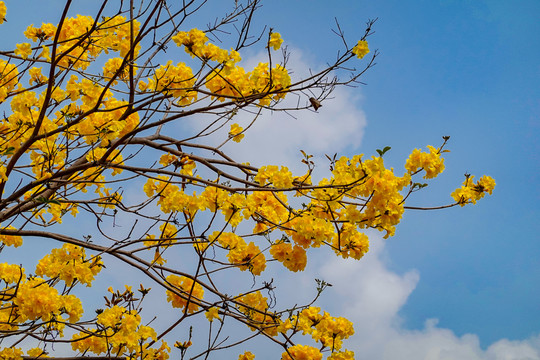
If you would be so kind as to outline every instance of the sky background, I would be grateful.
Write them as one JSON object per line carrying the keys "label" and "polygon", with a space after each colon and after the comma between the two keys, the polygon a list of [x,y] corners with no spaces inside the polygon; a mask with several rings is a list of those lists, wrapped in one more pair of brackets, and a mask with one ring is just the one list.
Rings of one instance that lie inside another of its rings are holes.
{"label": "sky background", "polygon": [[[341,45],[332,31],[336,17],[351,45],[363,34],[367,19],[378,19],[368,40],[371,49],[379,49],[377,64],[361,79],[366,86],[339,89],[332,100],[327,100],[318,112],[299,113],[295,119],[276,113],[265,116],[250,130],[241,144],[227,144],[227,149],[239,161],[249,160],[296,166],[302,149],[321,158],[324,153],[350,156],[361,152],[371,157],[377,148],[392,146],[384,160],[401,174],[405,159],[413,149],[441,143],[444,135],[451,136],[446,157],[446,171],[424,191],[417,194],[408,205],[438,205],[451,203],[450,193],[462,183],[464,173],[493,176],[497,183],[493,196],[484,198],[475,206],[427,212],[407,211],[393,238],[385,241],[377,234],[371,234],[372,250],[359,262],[336,262],[314,257],[306,271],[290,282],[291,288],[299,278],[310,288],[314,277],[322,277],[335,285],[320,299],[322,304],[354,321],[357,334],[350,347],[370,359],[540,359],[540,292],[539,191],[540,45],[540,1],[398,1],[294,1],[274,0],[263,4],[255,20],[258,25],[267,24],[281,34],[291,53],[290,66],[299,76],[310,68],[316,69],[333,60]],[[56,22],[58,15],[53,9],[64,2],[8,1],[8,20],[1,30],[20,35],[28,23]],[[262,54],[255,52],[244,55],[246,63],[255,63]],[[1,40],[4,49],[18,42],[15,36]],[[28,14],[22,8],[30,6],[41,11]],[[211,2],[213,6],[228,6],[228,1]]]}

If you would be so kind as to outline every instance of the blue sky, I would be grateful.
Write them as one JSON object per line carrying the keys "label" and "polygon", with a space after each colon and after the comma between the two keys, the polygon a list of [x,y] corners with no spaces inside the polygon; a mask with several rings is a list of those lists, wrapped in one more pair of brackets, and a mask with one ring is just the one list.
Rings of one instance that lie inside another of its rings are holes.
{"label": "blue sky", "polygon": [[[373,249],[362,266],[357,293],[347,295],[368,307],[392,298],[385,309],[381,304],[379,319],[368,319],[373,325],[357,329],[359,334],[380,329],[380,348],[370,349],[373,359],[389,358],[393,350],[406,352],[411,344],[426,347],[453,347],[455,354],[478,354],[480,360],[509,350],[510,359],[540,359],[540,264],[539,192],[540,46],[540,1],[527,1],[340,1],[274,0],[264,4],[256,18],[256,24],[266,23],[280,33],[294,55],[292,65],[319,67],[332,60],[340,46],[333,32],[336,17],[351,45],[362,35],[366,20],[377,18],[369,48],[381,51],[376,66],[361,79],[368,85],[337,92],[336,99],[324,104],[318,114],[307,113],[295,123],[288,123],[290,135],[269,145],[283,148],[282,159],[296,157],[300,148],[313,153],[333,153],[333,144],[341,155],[358,153],[373,154],[375,149],[388,145],[393,148],[385,157],[387,163],[400,170],[408,154],[413,148],[440,144],[442,135],[451,135],[445,173],[412,200],[411,204],[436,205],[452,202],[449,194],[462,182],[464,173],[492,176],[498,182],[493,196],[483,199],[476,206],[431,212],[410,212],[405,215],[394,237],[384,242],[375,235]],[[56,22],[54,7],[63,2],[52,1],[40,14],[50,16],[9,17],[11,10],[15,15],[19,4],[8,0],[8,22],[2,30],[20,32],[29,23]],[[359,271],[348,264],[332,270],[319,258],[303,276],[307,279],[315,273],[346,280],[348,271]],[[246,134],[246,146],[250,146],[249,137],[260,140],[257,134],[268,134],[269,124]],[[301,137],[302,121],[312,124],[311,139]],[[362,319],[353,305],[344,301],[341,306]],[[15,44],[15,40],[3,39],[4,47]],[[246,150],[229,149],[240,157]],[[23,3],[37,6],[40,2],[31,0]],[[269,153],[261,150],[252,154],[263,156]],[[368,297],[370,289],[378,294]]]}

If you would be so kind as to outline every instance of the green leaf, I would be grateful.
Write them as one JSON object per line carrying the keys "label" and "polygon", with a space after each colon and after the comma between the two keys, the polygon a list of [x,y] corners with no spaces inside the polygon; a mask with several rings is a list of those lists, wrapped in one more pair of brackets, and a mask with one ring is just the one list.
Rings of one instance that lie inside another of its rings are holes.
{"label": "green leaf", "polygon": [[413,183],[412,190],[414,190],[416,188],[421,189],[428,186],[428,184],[426,183]]}
{"label": "green leaf", "polygon": [[0,153],[0,155],[10,155],[14,153],[15,147],[9,147],[7,148],[3,151]]}
{"label": "green leaf", "polygon": [[41,196],[36,198],[35,199],[35,200],[41,203],[47,204],[51,203],[59,205],[61,204],[60,201],[59,201],[55,199],[47,199]]}
{"label": "green leaf", "polygon": [[380,157],[382,157],[387,151],[391,149],[391,147],[389,146],[387,146],[383,148],[383,150],[378,149],[376,150]]}

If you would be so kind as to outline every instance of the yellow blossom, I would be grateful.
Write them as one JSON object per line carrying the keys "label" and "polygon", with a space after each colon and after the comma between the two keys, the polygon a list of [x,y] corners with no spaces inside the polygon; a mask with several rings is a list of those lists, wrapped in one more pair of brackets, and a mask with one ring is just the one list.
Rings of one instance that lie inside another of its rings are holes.
{"label": "yellow blossom", "polygon": [[0,359],[5,360],[22,360],[23,352],[21,348],[3,348],[0,352]]}
{"label": "yellow blossom", "polygon": [[48,61],[51,61],[50,52],[50,48],[47,46],[43,45],[42,47],[42,51],[39,55],[39,57],[43,57],[44,58]]}
{"label": "yellow blossom", "polygon": [[328,360],[354,360],[354,352],[348,350],[344,350],[344,351],[335,352],[330,355],[327,359]]}
{"label": "yellow blossom", "polygon": [[405,167],[409,174],[417,173],[417,171],[424,170],[426,173],[424,178],[429,179],[433,178],[437,176],[444,171],[444,160],[441,156],[441,152],[440,149],[435,148],[432,146],[428,145],[429,153],[423,152],[418,149],[414,149],[409,157],[406,162]]}
{"label": "yellow blossom", "polygon": [[322,353],[316,348],[310,346],[298,344],[288,348],[286,352],[283,352],[281,360],[322,360]]}
{"label": "yellow blossom", "polygon": [[219,314],[219,309],[215,307],[211,307],[213,308],[208,309],[205,313],[206,318],[211,322],[215,319],[220,319]]}
{"label": "yellow blossom", "polygon": [[174,275],[169,275],[167,278],[168,283],[175,288],[177,292],[182,295],[178,295],[168,290],[166,291],[167,297],[167,301],[171,303],[173,307],[180,308],[185,308],[187,305],[187,313],[193,313],[199,309],[198,301],[202,300],[204,293],[203,287],[197,282],[195,282],[191,279],[183,276],[181,277]]}
{"label": "yellow blossom", "polygon": [[354,54],[360,59],[361,59],[367,54],[370,52],[369,50],[367,41],[363,40],[361,40],[353,47],[352,52]]}
{"label": "yellow blossom", "polygon": [[231,125],[229,133],[229,137],[233,139],[232,140],[238,143],[244,138],[243,129],[244,128],[240,127],[237,123],[235,123]]}
{"label": "yellow blossom", "polygon": [[274,49],[274,50],[278,50],[283,42],[280,33],[271,33],[270,39],[268,45],[270,47]]}
{"label": "yellow blossom", "polygon": [[457,203],[462,207],[469,203],[476,204],[477,200],[478,200],[484,197],[485,193],[491,194],[495,186],[495,182],[494,179],[488,176],[482,176],[477,183],[474,183],[474,176],[467,176],[462,186],[454,191],[451,195]]}
{"label": "yellow blossom", "polygon": [[[21,236],[13,235],[0,235],[0,243],[2,243],[8,246],[12,246],[17,247],[21,246],[23,241]],[[16,230],[13,226],[9,226],[4,229],[12,230]]]}
{"label": "yellow blossom", "polygon": [[238,360],[253,360],[255,359],[255,355],[252,353],[248,351],[247,350],[244,354],[240,354],[238,358]]}
{"label": "yellow blossom", "polygon": [[5,17],[7,12],[7,8],[4,2],[5,1],[0,1],[0,24],[1,24],[6,20]]}
{"label": "yellow blossom", "polygon": [[164,166],[168,166],[178,160],[178,159],[176,156],[172,155],[169,153],[165,154],[163,154],[160,158],[159,163]]}
{"label": "yellow blossom", "polygon": [[30,357],[35,358],[40,358],[40,359],[48,357],[46,352],[43,350],[37,347],[36,348],[32,348],[27,351],[27,355]]}
{"label": "yellow blossom", "polygon": [[33,67],[30,69],[29,70],[30,79],[29,82],[31,86],[34,82],[40,84],[41,84],[47,81],[47,79],[43,74],[42,76],[41,68]]}
{"label": "yellow blossom", "polygon": [[0,279],[4,281],[8,284],[13,283],[17,283],[24,278],[24,268],[18,265],[5,263],[0,263]]}
{"label": "yellow blossom", "polygon": [[14,52],[15,54],[20,56],[24,59],[26,59],[31,55],[32,51],[31,45],[28,43],[22,43],[16,45],[16,49]]}

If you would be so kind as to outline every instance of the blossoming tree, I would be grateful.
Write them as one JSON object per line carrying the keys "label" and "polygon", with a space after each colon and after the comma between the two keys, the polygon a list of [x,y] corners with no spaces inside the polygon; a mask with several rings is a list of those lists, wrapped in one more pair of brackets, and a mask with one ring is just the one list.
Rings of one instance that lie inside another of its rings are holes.
{"label": "blossoming tree", "polygon": [[[206,1],[169,2],[161,0],[102,2],[93,16],[70,16],[72,1],[67,1],[55,22],[28,26],[24,32],[28,41],[0,53],[0,100],[4,116],[0,121],[0,247],[30,247],[34,241],[54,242],[58,246],[35,264],[0,263],[0,358],[9,359],[55,356],[54,343],[67,343],[75,356],[101,356],[107,358],[152,359],[214,357],[232,349],[239,359],[253,359],[256,355],[241,348],[243,343],[253,337],[265,338],[282,353],[281,359],[354,359],[342,342],[353,334],[353,323],[308,304],[278,309],[272,299],[275,283],[261,280],[267,267],[283,267],[294,273],[305,269],[309,251],[329,249],[338,257],[360,259],[368,251],[369,241],[365,229],[377,229],[392,237],[405,209],[408,197],[425,186],[419,178],[432,179],[443,171],[444,139],[438,147],[428,146],[426,151],[415,149],[405,162],[405,172],[398,174],[384,166],[383,156],[388,147],[371,157],[360,155],[330,159],[330,175],[318,182],[312,181],[313,160],[304,153],[305,173],[293,174],[284,166],[267,165],[257,168],[227,155],[220,149],[224,141],[241,142],[251,123],[238,123],[238,114],[251,114],[252,122],[265,111],[303,112],[310,117],[336,87],[354,83],[372,65],[377,54],[369,50],[367,41],[373,22],[368,22],[364,36],[350,45],[343,35],[339,54],[329,66],[304,78],[292,79],[280,33],[267,29],[252,30],[258,0],[231,3],[231,11],[203,29],[188,27]],[[120,290],[110,287],[99,308],[84,309],[78,290],[92,286],[95,277],[107,272],[107,264],[113,262],[153,287],[131,282]],[[441,207],[472,204],[494,189],[494,180],[485,176],[476,181],[468,174],[462,186],[451,194],[455,202]],[[157,293],[176,310],[174,318],[160,318],[160,312],[150,305],[141,310],[148,293]],[[266,61],[246,70],[241,65],[241,55],[249,46],[266,50]],[[199,115],[203,130],[179,131],[179,122]],[[206,336],[175,338],[175,332],[195,322],[198,334],[206,331]],[[291,95],[299,99],[295,107],[283,107],[283,99]],[[0,23],[9,18],[4,2],[0,1]],[[124,190],[138,188],[141,196],[123,197]],[[250,274],[241,281],[224,281],[240,274]],[[80,227],[76,232],[67,225],[75,220]],[[182,50],[171,57],[170,47]],[[159,319],[159,326],[152,326],[152,317]],[[346,72],[348,76],[344,81],[336,75]],[[319,291],[329,284],[319,281]]]}

